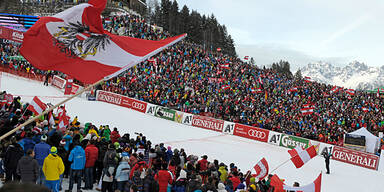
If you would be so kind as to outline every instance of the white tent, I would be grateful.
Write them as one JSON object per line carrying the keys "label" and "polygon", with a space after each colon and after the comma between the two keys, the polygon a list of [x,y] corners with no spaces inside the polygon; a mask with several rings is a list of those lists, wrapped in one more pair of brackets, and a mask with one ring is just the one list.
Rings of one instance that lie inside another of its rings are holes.
{"label": "white tent", "polygon": [[365,136],[366,142],[366,151],[371,153],[375,153],[375,152],[377,148],[377,144],[379,140],[379,137],[376,136],[371,133],[364,127],[361,128],[355,131],[349,133],[349,134],[356,135]]}

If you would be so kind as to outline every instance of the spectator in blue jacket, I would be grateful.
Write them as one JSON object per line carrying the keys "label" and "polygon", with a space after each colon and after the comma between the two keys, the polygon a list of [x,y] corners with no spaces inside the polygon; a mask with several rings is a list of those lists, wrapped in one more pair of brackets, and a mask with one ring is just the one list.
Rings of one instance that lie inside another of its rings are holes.
{"label": "spectator in blue jacket", "polygon": [[41,138],[41,142],[35,145],[34,149],[35,157],[39,165],[40,172],[37,180],[37,184],[41,184],[44,185],[45,177],[43,172],[42,169],[44,161],[45,158],[49,155],[51,146],[45,142],[47,141],[47,135],[42,135]]}
{"label": "spectator in blue jacket", "polygon": [[82,173],[84,169],[86,160],[85,153],[84,149],[81,147],[80,143],[76,142],[74,142],[75,147],[71,150],[68,160],[70,162],[72,162],[71,167],[70,173],[69,188],[68,192],[72,191],[73,187],[74,181],[77,180],[77,191],[81,191],[81,187]]}
{"label": "spectator in blue jacket", "polygon": [[22,140],[24,152],[25,155],[26,153],[29,149],[32,149],[33,150],[36,143],[33,141],[32,136],[33,136],[31,132],[28,132],[26,136],[27,137]]}
{"label": "spectator in blue jacket", "polygon": [[117,184],[117,189],[121,191],[124,191],[124,187],[128,180],[129,180],[130,166],[128,163],[129,159],[129,157],[125,156],[122,159],[122,160],[117,168],[115,177]]}

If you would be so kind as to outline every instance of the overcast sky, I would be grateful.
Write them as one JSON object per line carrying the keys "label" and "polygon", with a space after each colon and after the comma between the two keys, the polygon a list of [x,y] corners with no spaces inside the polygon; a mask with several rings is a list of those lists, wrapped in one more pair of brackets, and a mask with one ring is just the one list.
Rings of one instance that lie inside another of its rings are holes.
{"label": "overcast sky", "polygon": [[247,55],[254,57],[258,65],[267,65],[273,62],[282,59],[290,61],[295,68],[305,65],[310,62],[324,61],[343,66],[354,60],[363,62],[370,66],[380,66],[384,65],[382,57],[384,53],[384,10],[384,0],[177,0],[180,10],[184,4],[191,10],[197,10],[199,13],[209,15],[213,13],[221,24],[225,24],[235,42],[236,50],[240,57]]}

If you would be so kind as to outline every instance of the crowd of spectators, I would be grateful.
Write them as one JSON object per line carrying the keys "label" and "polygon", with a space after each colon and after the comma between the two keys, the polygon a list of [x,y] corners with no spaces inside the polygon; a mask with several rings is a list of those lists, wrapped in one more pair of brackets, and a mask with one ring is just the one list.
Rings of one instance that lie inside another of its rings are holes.
{"label": "crowd of spectators", "polygon": [[[270,178],[256,182],[254,177],[241,172],[234,163],[227,165],[206,155],[200,157],[189,154],[183,149],[174,149],[161,143],[154,144],[139,132],[132,136],[128,133],[120,134],[117,128],[110,129],[108,125],[101,125],[97,127],[91,123],[80,123],[77,117],[72,119],[66,129],[58,129],[57,118],[55,123],[50,123],[45,116],[26,126],[9,137],[1,141],[0,148],[0,175],[6,183],[13,181],[17,182],[39,184],[48,188],[55,192],[60,190],[72,191],[75,185],[78,192],[95,189],[103,191],[114,192],[164,192],[168,191],[181,192],[205,192],[209,191],[218,192],[230,192],[239,191],[262,192],[272,191],[273,187],[270,184]],[[27,109],[27,105],[21,102],[18,96],[10,105],[1,106],[0,119],[0,130],[7,131],[29,119],[34,114]],[[55,117],[65,114],[65,108],[61,108],[55,113]],[[69,188],[64,190],[63,180],[69,183]]]}
{"label": "crowd of spectators", "polygon": [[[156,56],[130,69],[117,77],[106,82],[100,87],[104,90],[114,92],[145,101],[185,112],[201,115],[211,116],[215,118],[236,122],[321,141],[336,144],[341,143],[343,134],[364,127],[376,135],[384,129],[383,99],[375,94],[356,90],[352,96],[343,87],[335,91],[335,86],[318,83],[305,78],[291,78],[276,72],[269,68],[260,68],[242,61],[236,57],[231,57],[216,51],[207,50],[200,45],[185,40],[160,53]],[[146,21],[138,16],[128,15],[106,17],[103,21],[105,29],[113,33],[151,40],[159,40],[170,36],[170,34],[153,25],[149,25]],[[17,47],[8,43],[1,43],[2,64],[12,66],[17,70],[33,70],[39,73],[45,73],[30,66],[26,61],[7,61],[6,57],[10,55],[17,55]],[[301,109],[308,105],[315,107],[313,114],[303,116]]]}

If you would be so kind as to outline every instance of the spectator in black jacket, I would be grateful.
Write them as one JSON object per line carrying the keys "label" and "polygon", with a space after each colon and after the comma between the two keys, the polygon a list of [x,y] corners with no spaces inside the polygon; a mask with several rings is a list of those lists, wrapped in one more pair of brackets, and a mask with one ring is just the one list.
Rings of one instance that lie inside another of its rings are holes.
{"label": "spectator in black jacket", "polygon": [[24,152],[22,148],[17,142],[16,138],[14,137],[11,138],[11,143],[8,147],[5,153],[4,165],[6,172],[6,182],[13,181],[17,181],[21,178],[17,175],[16,171],[18,163],[18,162],[20,159],[24,154]]}
{"label": "spectator in black jacket", "polygon": [[29,149],[26,154],[26,156],[23,156],[18,162],[17,170],[17,174],[21,177],[21,182],[24,183],[36,183],[38,177],[39,171],[39,167],[38,163],[36,159],[34,159],[35,154],[33,150],[34,149]]}

